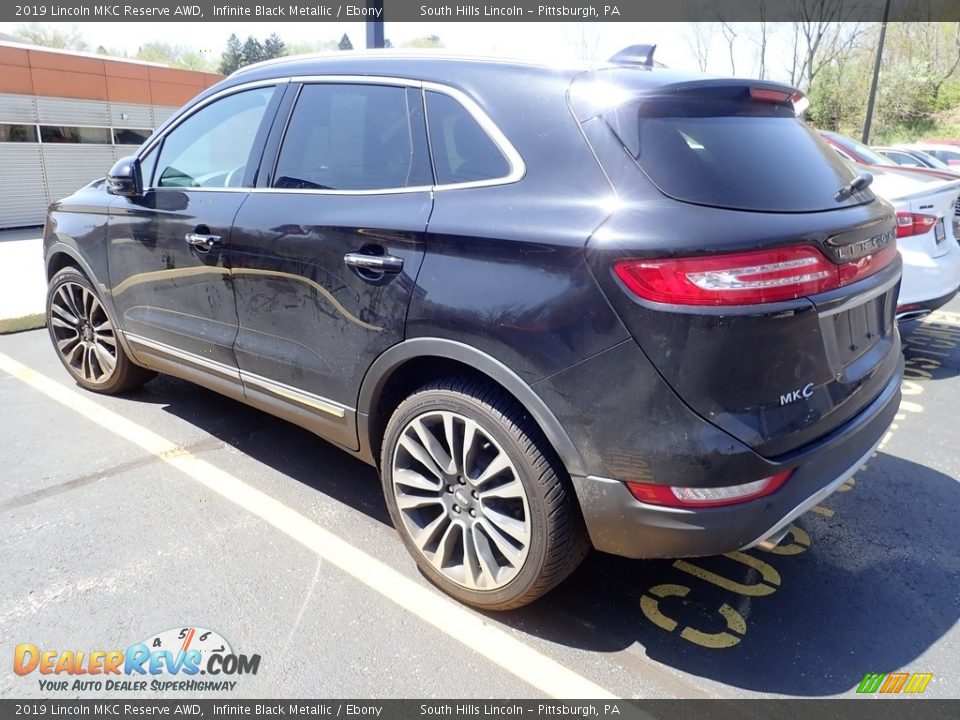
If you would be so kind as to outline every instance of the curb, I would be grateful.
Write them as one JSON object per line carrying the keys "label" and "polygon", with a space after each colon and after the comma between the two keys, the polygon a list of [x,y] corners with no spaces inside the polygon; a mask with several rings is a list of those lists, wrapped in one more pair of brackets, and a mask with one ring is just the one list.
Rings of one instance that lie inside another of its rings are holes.
{"label": "curb", "polygon": [[6,334],[13,333],[45,327],[46,323],[46,318],[44,313],[38,313],[14,318],[0,319],[0,334]]}

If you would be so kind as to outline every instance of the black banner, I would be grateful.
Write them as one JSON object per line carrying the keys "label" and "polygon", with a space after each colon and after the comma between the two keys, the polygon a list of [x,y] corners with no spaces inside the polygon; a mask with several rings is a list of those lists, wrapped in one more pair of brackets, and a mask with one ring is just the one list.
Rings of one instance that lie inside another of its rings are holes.
{"label": "black banner", "polygon": [[[747,21],[862,22],[883,20],[888,0],[678,0],[671,2],[641,2],[637,0],[534,2],[530,0],[501,0],[490,2],[463,0],[397,0],[341,2],[320,0],[131,0],[118,4],[88,0],[60,0],[49,2],[3,4],[0,8],[0,22],[46,22],[173,21],[196,22],[214,21],[249,22],[360,21],[377,20],[386,22],[463,21],[517,21],[604,22],[650,21]],[[889,20],[894,21],[960,21],[960,0],[889,0]]]}
{"label": "black banner", "polygon": [[92,700],[0,700],[0,716],[6,720],[21,718],[47,719],[110,718],[117,720],[173,717],[214,718],[247,717],[341,718],[345,720],[421,720],[425,718],[464,720],[468,718],[613,718],[619,720],[808,720],[815,718],[826,720],[901,720],[908,717],[912,720],[953,720],[960,712],[960,700],[884,699],[871,698],[840,700],[638,700],[623,701],[469,700],[189,700],[132,700],[114,699]]}

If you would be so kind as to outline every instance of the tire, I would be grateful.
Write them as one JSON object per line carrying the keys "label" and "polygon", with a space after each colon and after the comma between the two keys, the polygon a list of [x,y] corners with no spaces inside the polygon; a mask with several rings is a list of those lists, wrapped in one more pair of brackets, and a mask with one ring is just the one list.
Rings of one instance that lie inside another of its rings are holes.
{"label": "tire", "polygon": [[72,267],[66,267],[55,274],[49,283],[46,304],[46,320],[48,332],[59,359],[78,385],[87,390],[104,394],[118,394],[138,387],[155,376],[155,373],[135,365],[128,357],[117,337],[116,326],[109,316],[95,288],[81,272]]}
{"label": "tire", "polygon": [[387,506],[402,539],[424,575],[444,592],[467,604],[487,610],[507,610],[526,605],[549,591],[575,570],[589,550],[588,538],[571,484],[552,448],[518,402],[496,385],[482,379],[450,378],[425,386],[401,402],[387,424],[381,457],[381,475]]}

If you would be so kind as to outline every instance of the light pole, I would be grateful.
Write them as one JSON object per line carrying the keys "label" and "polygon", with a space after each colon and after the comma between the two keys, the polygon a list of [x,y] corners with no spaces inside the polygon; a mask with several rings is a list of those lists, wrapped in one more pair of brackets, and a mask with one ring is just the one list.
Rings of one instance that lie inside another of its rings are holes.
{"label": "light pole", "polygon": [[366,20],[366,46],[368,49],[373,48],[384,48],[384,25],[382,20],[384,0],[366,0],[366,7],[368,10],[373,9],[380,9],[378,14],[381,19],[371,20]]}
{"label": "light pole", "polygon": [[874,107],[883,50],[890,6],[890,0],[886,0],[875,61],[864,126],[862,137],[862,142],[868,145]]}

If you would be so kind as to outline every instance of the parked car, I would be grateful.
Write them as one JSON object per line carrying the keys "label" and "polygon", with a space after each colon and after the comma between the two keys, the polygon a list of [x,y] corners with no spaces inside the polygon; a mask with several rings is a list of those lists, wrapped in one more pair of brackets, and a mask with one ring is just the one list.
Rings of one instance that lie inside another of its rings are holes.
{"label": "parked car", "polygon": [[960,202],[960,177],[947,181],[905,173],[899,170],[860,167],[873,173],[874,179],[870,189],[895,206],[897,221],[897,243],[903,262],[903,276],[897,303],[897,318],[902,321],[917,319],[949,302],[956,294],[960,285],[960,244],[955,212]]}
{"label": "parked car", "polygon": [[908,172],[935,177],[947,180],[954,178],[954,173],[927,167],[909,167],[898,163],[879,152],[853,139],[831,131],[819,130],[820,136],[843,157],[851,162],[874,167],[900,167]]}
{"label": "parked car", "polygon": [[889,147],[873,146],[872,149],[901,167],[928,168],[945,171],[951,171],[950,167],[938,159],[919,150],[896,146]]}
{"label": "parked car", "polygon": [[861,177],[798,119],[795,89],[775,83],[717,78],[651,68],[649,50],[643,62],[565,69],[530,63],[384,53],[288,58],[243,69],[199,95],[103,179],[52,205],[45,228],[49,332],[55,350],[78,385],[101,394],[132,390],[159,371],[184,378],[296,423],[379,469],[389,512],[403,541],[428,579],[466,603],[490,609],[516,608],[543,594],[573,571],[590,547],[633,558],[705,555],[779,543],[795,518],[830,494],[870,456],[898,409],[903,361],[894,315],[901,272],[893,209],[874,195]]}
{"label": "parked car", "polygon": [[960,171],[960,146],[943,143],[939,144],[924,142],[914,143],[908,146],[913,149],[919,150],[934,157],[947,165],[951,170]]}

